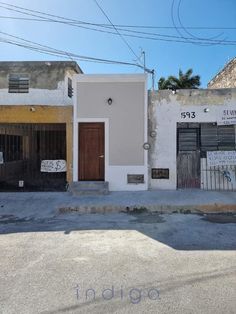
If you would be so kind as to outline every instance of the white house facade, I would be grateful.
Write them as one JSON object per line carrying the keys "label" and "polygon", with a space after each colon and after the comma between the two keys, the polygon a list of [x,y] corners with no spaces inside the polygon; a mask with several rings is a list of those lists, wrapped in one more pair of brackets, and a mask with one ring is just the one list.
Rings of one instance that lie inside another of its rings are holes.
{"label": "white house facade", "polygon": [[149,152],[150,180],[149,188],[154,189],[175,189],[196,188],[210,190],[236,190],[236,104],[236,89],[212,89],[204,90],[201,89],[197,90],[178,90],[174,92],[168,90],[149,92],[149,140],[151,147]]}

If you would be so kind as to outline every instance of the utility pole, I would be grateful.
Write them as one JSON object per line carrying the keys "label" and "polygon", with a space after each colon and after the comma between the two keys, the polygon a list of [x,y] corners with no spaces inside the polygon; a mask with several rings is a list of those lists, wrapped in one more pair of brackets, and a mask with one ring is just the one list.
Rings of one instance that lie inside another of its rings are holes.
{"label": "utility pole", "polygon": [[145,74],[146,62],[146,57],[145,52],[146,51],[142,50],[143,58],[143,66],[144,72]]}
{"label": "utility pole", "polygon": [[151,69],[146,68],[146,55],[144,50],[142,51],[143,59],[143,67],[144,73],[148,73],[151,74],[152,78],[152,89],[154,92],[155,77],[155,71],[154,69],[150,70]]}

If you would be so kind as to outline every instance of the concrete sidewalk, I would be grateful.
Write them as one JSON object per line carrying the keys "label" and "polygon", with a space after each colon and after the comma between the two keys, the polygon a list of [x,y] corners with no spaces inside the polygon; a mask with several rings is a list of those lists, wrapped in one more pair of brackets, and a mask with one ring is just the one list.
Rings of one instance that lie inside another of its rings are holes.
{"label": "concrete sidewalk", "polygon": [[130,211],[134,210],[140,212],[147,210],[168,213],[178,212],[183,213],[197,213],[216,212],[220,213],[225,212],[236,212],[236,192],[222,192],[212,191],[190,190],[179,190],[177,191],[154,191],[132,192],[112,192],[108,195],[88,196],[73,196],[68,192],[37,192],[25,193],[21,192],[15,193],[0,193],[0,215],[16,215],[19,217],[52,217],[62,212],[78,211],[80,213],[98,213]]}

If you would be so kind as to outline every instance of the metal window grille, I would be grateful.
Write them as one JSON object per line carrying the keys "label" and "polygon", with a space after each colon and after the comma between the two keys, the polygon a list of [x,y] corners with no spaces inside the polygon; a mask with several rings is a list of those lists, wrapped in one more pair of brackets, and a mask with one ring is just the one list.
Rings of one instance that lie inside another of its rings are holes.
{"label": "metal window grille", "polygon": [[29,91],[29,76],[26,74],[10,74],[9,77],[9,88],[8,92],[11,93],[28,93]]}
{"label": "metal window grille", "polygon": [[72,98],[73,94],[72,80],[69,78],[68,79],[68,97]]}

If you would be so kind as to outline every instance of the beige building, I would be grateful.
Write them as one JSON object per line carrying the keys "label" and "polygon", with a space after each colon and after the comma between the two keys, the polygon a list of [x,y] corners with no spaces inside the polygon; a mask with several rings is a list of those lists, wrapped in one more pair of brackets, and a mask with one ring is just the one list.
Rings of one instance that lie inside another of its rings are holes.
{"label": "beige building", "polygon": [[235,88],[236,86],[236,58],[234,58],[224,66],[224,68],[216,74],[214,78],[208,83],[208,88]]}
{"label": "beige building", "polygon": [[146,190],[148,186],[147,155],[147,150],[144,149],[144,143],[147,142],[147,96],[146,75],[142,74],[128,75],[123,74],[121,75],[74,75],[74,124],[73,179],[74,183],[78,182],[95,181],[108,182],[110,191],[125,190]]}

